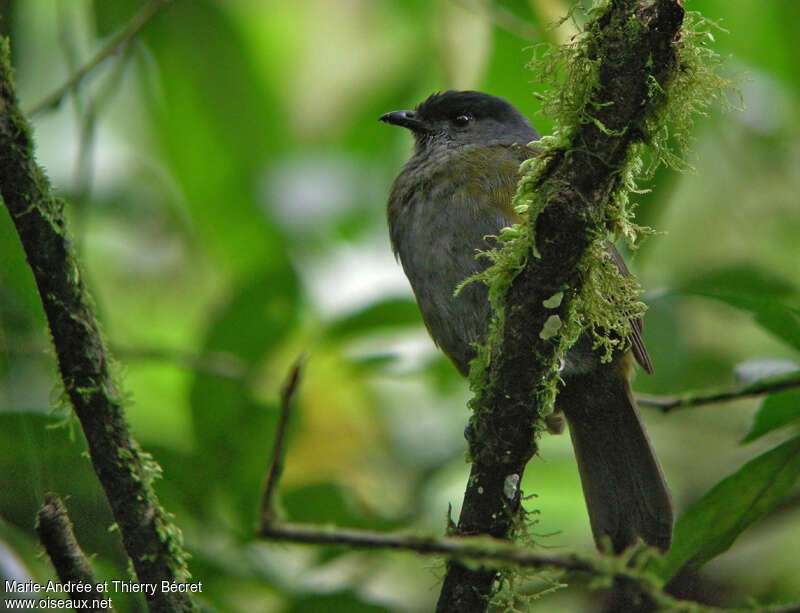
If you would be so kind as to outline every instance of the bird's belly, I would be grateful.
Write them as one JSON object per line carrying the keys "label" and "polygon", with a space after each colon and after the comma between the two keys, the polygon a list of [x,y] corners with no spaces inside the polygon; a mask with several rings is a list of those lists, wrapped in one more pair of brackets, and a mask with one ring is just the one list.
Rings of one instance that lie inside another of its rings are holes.
{"label": "bird's belly", "polygon": [[[470,282],[455,296],[455,290],[462,282],[486,266],[485,262],[476,258],[478,251],[490,248],[484,238],[489,233],[497,234],[498,228],[487,228],[485,223],[470,227],[465,231],[457,225],[453,225],[453,215],[458,213],[449,208],[433,214],[415,216],[409,231],[414,234],[415,241],[401,240],[398,246],[398,253],[417,300],[424,321],[433,339],[464,375],[468,373],[470,360],[475,356],[475,344],[485,342],[491,315],[486,286],[479,281]],[[426,245],[426,249],[414,249],[412,245]]]}

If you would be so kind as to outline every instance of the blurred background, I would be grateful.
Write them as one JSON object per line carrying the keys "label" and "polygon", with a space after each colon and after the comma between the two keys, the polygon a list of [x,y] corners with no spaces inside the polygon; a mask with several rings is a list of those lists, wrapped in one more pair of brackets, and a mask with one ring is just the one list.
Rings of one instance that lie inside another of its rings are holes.
{"label": "blurred background", "polygon": [[[428,339],[406,280],[389,247],[384,207],[392,180],[411,152],[410,135],[376,121],[386,111],[413,107],[435,90],[474,88],[502,96],[520,108],[545,135],[553,129],[533,94],[544,87],[526,67],[537,43],[566,41],[576,24],[549,27],[572,3],[566,0],[215,0],[174,2],[154,17],[135,42],[107,60],[57,107],[33,114],[38,159],[65,200],[73,242],[128,394],[127,414],[138,441],[165,469],[156,491],[184,533],[194,579],[203,582],[202,604],[217,611],[431,611],[444,573],[442,561],[409,554],[267,544],[252,537],[274,432],[280,383],[297,355],[307,353],[307,365],[292,423],[279,504],[288,520],[442,535],[449,507],[457,519],[468,470],[463,436],[469,388]],[[645,336],[657,373],[635,379],[636,391],[651,394],[726,388],[800,367],[800,327],[790,314],[798,306],[800,154],[800,4],[789,0],[687,0],[686,5],[719,24],[709,45],[727,59],[722,70],[739,81],[745,109],[724,114],[714,109],[696,124],[690,174],[660,170],[638,199],[638,221],[660,231],[628,260],[644,286],[649,308]],[[33,531],[35,513],[48,489],[64,495],[82,545],[104,578],[124,579],[128,566],[106,502],[85,456],[82,435],[63,407],[42,309],[6,209],[0,210],[0,537],[5,578],[23,571],[41,583],[53,575]],[[30,112],[144,6],[143,1],[6,0],[0,2],[0,30],[10,36],[20,105]],[[748,444],[739,444],[750,429],[760,398],[669,413],[642,409],[680,513],[720,480],[794,433],[784,428]],[[729,551],[686,580],[685,594],[723,605],[742,605],[749,596],[764,604],[800,599],[800,492],[796,488],[783,504],[743,534]],[[536,541],[553,552],[594,549],[568,436],[547,436],[523,481]],[[535,611],[585,611],[597,597],[578,581],[529,605]],[[517,581],[517,594],[536,594],[557,585],[556,576]],[[143,611],[143,601],[111,594],[120,611]]]}

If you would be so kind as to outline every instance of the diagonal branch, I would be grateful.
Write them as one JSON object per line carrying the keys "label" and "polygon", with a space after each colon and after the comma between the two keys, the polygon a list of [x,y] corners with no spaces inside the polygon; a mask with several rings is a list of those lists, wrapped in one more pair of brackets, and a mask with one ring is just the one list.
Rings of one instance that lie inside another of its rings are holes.
{"label": "diagonal branch", "polygon": [[[583,109],[578,110],[581,122],[568,134],[567,146],[550,153],[535,189],[545,206],[533,222],[539,254],[529,251],[523,267],[503,297],[505,320],[491,351],[491,358],[485,377],[477,385],[470,452],[473,460],[456,535],[486,534],[509,539],[520,520],[520,492],[509,484],[520,483],[526,464],[536,451],[535,430],[539,414],[545,414],[540,384],[553,378],[551,366],[557,359],[555,343],[540,336],[547,320],[556,313],[562,322],[569,322],[570,304],[583,283],[577,269],[590,247],[592,233],[606,233],[606,216],[611,198],[622,189],[623,171],[634,147],[647,140],[645,122],[660,110],[678,64],[676,44],[684,13],[680,0],[612,0],[589,26],[593,29],[584,50],[595,69],[596,81]],[[470,567],[453,560],[449,565],[437,608],[438,612],[485,611],[499,572],[495,566]],[[558,310],[547,309],[542,302],[569,287]]]}
{"label": "diagonal branch", "polygon": [[[152,487],[152,482],[160,470],[150,456],[142,452],[131,435],[123,413],[122,395],[111,373],[111,362],[65,227],[63,202],[54,197],[45,174],[35,162],[30,127],[19,109],[13,84],[8,39],[0,40],[0,195],[11,216],[35,279],[54,344],[61,379],[85,435],[93,465],[109,502],[124,544],[140,582],[160,585],[162,581],[185,581],[189,576],[179,530],[169,521],[167,512],[161,507]],[[148,595],[148,605],[152,611],[192,611],[196,609],[186,594],[157,591]]]}

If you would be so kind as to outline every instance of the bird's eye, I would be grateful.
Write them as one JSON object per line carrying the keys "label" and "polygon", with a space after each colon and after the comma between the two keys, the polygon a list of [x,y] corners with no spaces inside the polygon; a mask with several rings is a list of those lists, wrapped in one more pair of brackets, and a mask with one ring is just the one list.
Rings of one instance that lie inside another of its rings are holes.
{"label": "bird's eye", "polygon": [[469,124],[472,118],[469,114],[460,114],[453,118],[453,124],[458,127],[464,127]]}

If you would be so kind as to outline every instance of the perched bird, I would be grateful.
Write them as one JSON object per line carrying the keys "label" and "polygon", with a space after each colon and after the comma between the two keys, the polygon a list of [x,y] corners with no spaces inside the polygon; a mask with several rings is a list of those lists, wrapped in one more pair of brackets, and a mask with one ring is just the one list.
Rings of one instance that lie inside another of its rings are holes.
{"label": "perched bird", "polygon": [[[486,286],[472,282],[454,297],[455,286],[487,265],[475,257],[476,251],[491,248],[486,237],[498,235],[501,229],[520,220],[511,207],[521,162],[537,153],[526,145],[539,137],[527,119],[506,100],[476,91],[449,91],[432,95],[414,109],[389,112],[379,120],[409,129],[415,138],[413,154],[396,179],[388,201],[388,220],[392,246],[411,284],[424,321],[434,341],[465,376],[475,352],[474,343],[485,343],[491,315]],[[598,548],[609,538],[616,553],[640,539],[664,551],[669,548],[673,522],[671,502],[663,474],[646,435],[629,385],[634,359],[649,373],[653,368],[641,337],[641,321],[631,321],[632,351],[617,354],[605,365],[585,334],[567,354],[562,374],[565,384],[557,399],[556,409],[567,417],[593,532]],[[616,249],[609,243],[608,252],[624,274],[629,274]]]}

